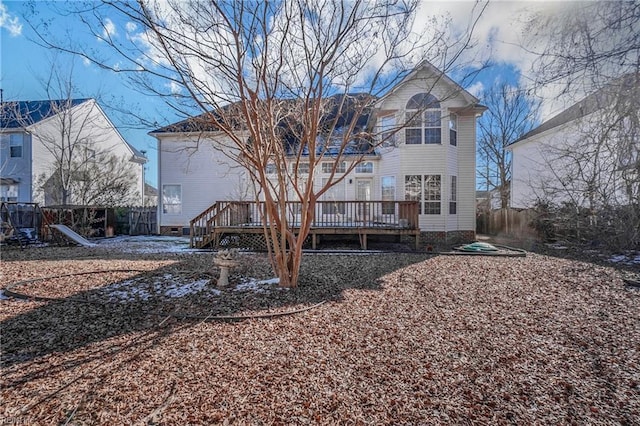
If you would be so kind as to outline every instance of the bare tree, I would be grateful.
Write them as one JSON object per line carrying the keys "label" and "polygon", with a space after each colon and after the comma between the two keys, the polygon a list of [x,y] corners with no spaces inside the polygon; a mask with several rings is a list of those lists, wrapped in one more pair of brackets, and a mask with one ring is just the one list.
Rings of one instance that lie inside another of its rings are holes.
{"label": "bare tree", "polygon": [[[446,36],[446,22],[433,22],[429,31],[421,34],[412,31],[418,1],[353,1],[323,0],[311,2],[296,0],[251,3],[235,1],[206,2],[169,0],[165,2],[140,1],[136,3],[109,1],[80,15],[100,39],[114,48],[119,58],[118,72],[129,72],[138,88],[166,98],[171,107],[188,115],[201,114],[191,122],[195,129],[217,130],[212,142],[234,162],[242,166],[254,184],[256,199],[264,203],[263,224],[273,266],[283,288],[297,286],[304,241],[313,222],[317,201],[354,169],[363,159],[400,129],[386,129],[383,138],[363,120],[374,108],[377,99],[405,76],[412,66],[427,58],[439,61],[440,73],[424,83],[426,91],[449,71],[471,44],[471,31],[484,6],[478,6],[468,32],[453,43]],[[107,29],[107,15],[118,12],[141,31],[123,41]],[[331,162],[330,178],[321,185],[315,185],[315,175],[323,162]],[[105,68],[110,66],[85,48],[67,47]],[[290,221],[292,204],[284,200],[296,201],[300,219],[295,231]]]}
{"label": "bare tree", "polygon": [[110,122],[104,119],[97,103],[92,99],[80,99],[73,97],[76,90],[73,84],[73,66],[64,74],[59,65],[52,61],[50,72],[41,80],[48,99],[44,101],[24,102],[7,102],[2,106],[13,125],[31,133],[32,142],[32,156],[41,170],[35,177],[33,184],[35,197],[47,204],[93,204],[107,206],[119,205],[138,199],[137,192],[135,165],[126,158],[113,152],[113,142],[109,140],[113,133]]}
{"label": "bare tree", "polygon": [[552,173],[536,184],[539,197],[553,206],[565,205],[555,219],[560,226],[576,237],[603,241],[615,248],[633,247],[640,243],[640,152],[640,75],[632,74],[616,80],[571,108],[573,112],[583,112],[573,121],[570,133],[564,133],[545,144],[542,150],[546,169]]}
{"label": "bare tree", "polygon": [[527,48],[538,55],[533,68],[535,83],[539,86],[557,85],[565,93],[578,91],[583,94],[587,94],[603,87],[612,80],[626,74],[640,72],[640,3],[636,1],[602,1],[598,2],[577,2],[553,15],[536,15],[529,21],[527,31]]}
{"label": "bare tree", "polygon": [[529,49],[539,54],[533,69],[537,88],[545,90],[554,85],[553,93],[558,91],[577,97],[592,94],[575,106],[571,112],[576,120],[573,124],[577,129],[570,139],[545,146],[545,160],[555,176],[538,183],[540,196],[570,204],[570,221],[577,221],[579,216],[588,217],[588,226],[602,239],[626,240],[622,245],[638,243],[638,198],[638,180],[640,176],[638,161],[638,100],[640,81],[640,3],[634,1],[604,2],[578,3],[553,16],[537,16],[529,22]]}
{"label": "bare tree", "polygon": [[481,182],[485,182],[487,191],[499,190],[501,208],[507,208],[509,204],[509,184],[511,180],[511,153],[506,149],[508,145],[516,140],[532,129],[537,117],[539,102],[528,96],[522,88],[504,82],[484,93],[482,100],[488,110],[479,121],[479,133],[477,149],[480,160],[477,172]]}

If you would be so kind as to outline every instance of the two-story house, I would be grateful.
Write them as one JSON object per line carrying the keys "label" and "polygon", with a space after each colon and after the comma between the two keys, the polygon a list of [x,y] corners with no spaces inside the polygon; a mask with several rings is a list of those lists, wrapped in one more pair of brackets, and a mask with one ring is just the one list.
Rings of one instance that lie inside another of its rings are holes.
{"label": "two-story house", "polygon": [[[355,227],[382,230],[387,225],[391,228],[406,228],[398,209],[405,208],[394,204],[411,201],[417,208],[414,226],[418,236],[424,242],[454,239],[473,240],[475,236],[475,185],[476,121],[485,109],[476,98],[428,62],[423,62],[383,96],[377,99],[363,122],[370,133],[384,138],[387,132],[394,133],[385,143],[377,145],[374,151],[352,153],[359,163],[344,178],[321,197],[317,215],[317,227],[341,220],[339,228]],[[188,235],[195,231],[192,220],[218,201],[229,200],[250,200],[254,198],[245,171],[221,152],[217,143],[207,143],[222,137],[214,128],[193,127],[194,119],[173,124],[150,132],[158,140],[159,170],[159,233]],[[316,169],[314,178],[316,189],[322,187],[331,174],[335,160],[328,152],[325,162]],[[348,152],[335,170],[338,174],[346,170],[350,157]],[[351,213],[345,201],[361,202]],[[298,160],[298,173],[304,173],[305,165],[304,158]],[[361,215],[363,208],[367,211],[366,223]],[[323,217],[331,218],[321,223]]]}
{"label": "two-story house", "polygon": [[512,176],[510,204],[514,208],[533,208],[539,201],[556,205],[567,203],[580,207],[596,209],[605,207],[637,203],[640,168],[640,121],[639,114],[640,74],[628,74],[613,81],[557,114],[509,145],[508,149],[512,154]]}
{"label": "two-story house", "polygon": [[143,191],[143,167],[147,160],[145,156],[124,139],[94,99],[67,99],[62,100],[3,102],[1,108],[0,141],[0,196],[2,201],[36,202],[42,205],[69,204],[141,204]]}

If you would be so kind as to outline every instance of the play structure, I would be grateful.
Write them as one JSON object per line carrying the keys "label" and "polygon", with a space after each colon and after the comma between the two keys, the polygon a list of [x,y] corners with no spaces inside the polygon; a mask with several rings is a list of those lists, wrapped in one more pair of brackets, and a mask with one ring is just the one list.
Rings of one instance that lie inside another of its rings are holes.
{"label": "play structure", "polygon": [[0,202],[0,245],[11,245],[23,248],[37,243],[50,242],[60,245],[66,241],[89,247],[96,245],[63,223],[53,223],[54,216],[48,208],[41,208],[38,203],[16,202]]}
{"label": "play structure", "polygon": [[80,245],[87,247],[93,247],[97,245],[89,241],[65,225],[59,224],[48,225],[49,227],[60,232],[67,238]]}
{"label": "play structure", "polygon": [[47,233],[47,229],[49,224],[38,203],[0,202],[0,244],[13,244],[18,245],[22,248],[30,244],[43,241]]}

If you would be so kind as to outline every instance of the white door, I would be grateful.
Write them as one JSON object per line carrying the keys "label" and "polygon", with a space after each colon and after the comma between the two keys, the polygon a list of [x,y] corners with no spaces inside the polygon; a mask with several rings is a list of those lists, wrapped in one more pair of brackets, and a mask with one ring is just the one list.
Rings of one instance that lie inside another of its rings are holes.
{"label": "white door", "polygon": [[[371,196],[373,181],[370,177],[366,179],[356,179],[356,201],[371,201]],[[371,203],[358,203],[358,221],[367,221],[371,220]]]}

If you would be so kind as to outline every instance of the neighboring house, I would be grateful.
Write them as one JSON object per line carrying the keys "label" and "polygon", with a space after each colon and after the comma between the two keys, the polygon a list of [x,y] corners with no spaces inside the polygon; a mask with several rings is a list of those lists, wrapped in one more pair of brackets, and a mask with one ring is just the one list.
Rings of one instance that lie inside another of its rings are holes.
{"label": "neighboring house", "polygon": [[487,212],[501,208],[501,201],[500,192],[497,188],[489,191],[485,190],[476,190],[476,210],[478,211]]}
{"label": "neighboring house", "polygon": [[640,170],[640,136],[638,132],[638,119],[640,78],[638,74],[630,74],[616,80],[553,117],[508,146],[512,154],[512,184],[510,196],[510,207],[520,209],[533,207],[539,202],[549,202],[556,205],[566,202],[582,207],[599,208],[596,204],[605,201],[611,205],[621,205],[634,199],[633,191],[629,192],[625,186],[630,175]]}
{"label": "neighboring house", "polygon": [[[319,200],[365,200],[395,201],[416,200],[419,206],[418,229],[429,238],[445,239],[450,238],[475,239],[475,211],[476,119],[486,108],[480,105],[477,99],[430,64],[425,61],[410,73],[384,96],[378,99],[369,117],[362,117],[362,125],[378,134],[384,134],[385,130],[405,126],[394,135],[394,143],[368,154],[354,170]],[[228,200],[252,200],[251,186],[242,169],[207,142],[220,137],[215,130],[193,127],[193,118],[150,132],[158,141],[159,165],[159,231],[163,233],[178,232],[188,235],[190,221],[217,201]],[[318,189],[329,175],[331,160],[329,155],[315,178]],[[407,124],[407,118],[423,108],[424,116]],[[319,214],[336,214],[325,207]],[[353,146],[353,155],[359,155],[358,146]],[[348,96],[371,96],[361,94]]]}
{"label": "neighboring house", "polygon": [[144,196],[143,198],[144,206],[157,206],[158,200],[158,193],[157,188],[156,188],[151,185],[145,182],[144,187]]}
{"label": "neighboring house", "polygon": [[[106,203],[124,205],[131,204],[138,205],[142,203],[143,185],[143,167],[147,160],[143,154],[126,142],[94,99],[72,99],[64,100],[2,102],[0,134],[0,196],[3,201],[37,202],[43,205],[64,204],[83,204],[83,200],[94,200],[93,204]],[[65,186],[66,197],[61,196],[60,176],[69,176],[73,184]],[[107,192],[111,192],[112,198],[108,198]]]}

